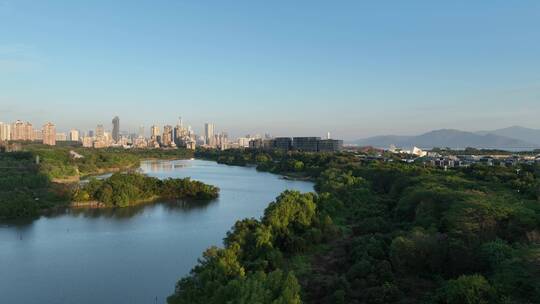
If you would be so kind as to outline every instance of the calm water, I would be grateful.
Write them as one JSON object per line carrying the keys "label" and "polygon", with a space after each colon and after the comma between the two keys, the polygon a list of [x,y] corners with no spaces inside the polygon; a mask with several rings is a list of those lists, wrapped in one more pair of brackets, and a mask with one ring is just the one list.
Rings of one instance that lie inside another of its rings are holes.
{"label": "calm water", "polygon": [[284,180],[275,175],[257,172],[254,168],[231,167],[201,160],[183,161],[151,161],[140,164],[142,171],[154,177],[188,177],[221,187],[220,198],[206,204],[159,203],[123,209],[81,210],[70,210],[60,214],[45,216],[31,222],[3,224],[0,228],[0,303],[45,303],[49,304],[62,303],[78,304],[91,303],[164,303],[166,296],[172,293],[175,282],[195,265],[203,250],[212,245],[221,245],[223,237],[236,220],[248,217],[260,217],[268,203],[285,189],[296,189],[304,192],[312,191],[312,183]]}

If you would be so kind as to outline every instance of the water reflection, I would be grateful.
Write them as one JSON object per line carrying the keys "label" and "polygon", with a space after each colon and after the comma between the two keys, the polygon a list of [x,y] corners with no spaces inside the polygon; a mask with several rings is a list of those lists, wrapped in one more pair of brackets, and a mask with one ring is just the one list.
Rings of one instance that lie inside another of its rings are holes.
{"label": "water reflection", "polygon": [[146,161],[142,163],[146,166],[147,171],[154,172],[169,172],[174,170],[180,168],[184,167],[185,165],[177,163],[173,163],[172,161],[154,160],[149,160],[151,161]]}
{"label": "water reflection", "polygon": [[139,205],[122,208],[73,208],[68,210],[67,213],[74,216],[78,216],[88,218],[98,218],[127,219],[139,215],[157,208],[163,208],[168,212],[179,212],[188,213],[192,211],[206,209],[209,205],[217,203],[218,200],[198,201],[200,200],[173,200],[171,201],[160,201]]}

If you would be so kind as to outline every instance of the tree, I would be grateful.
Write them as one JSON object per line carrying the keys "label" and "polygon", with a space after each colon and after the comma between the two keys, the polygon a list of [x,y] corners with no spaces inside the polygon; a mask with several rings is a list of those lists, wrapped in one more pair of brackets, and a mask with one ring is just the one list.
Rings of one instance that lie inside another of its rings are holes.
{"label": "tree", "polygon": [[463,275],[454,280],[449,280],[439,291],[437,295],[439,303],[450,304],[485,304],[492,303],[495,298],[495,292],[484,276],[476,274],[474,275]]}

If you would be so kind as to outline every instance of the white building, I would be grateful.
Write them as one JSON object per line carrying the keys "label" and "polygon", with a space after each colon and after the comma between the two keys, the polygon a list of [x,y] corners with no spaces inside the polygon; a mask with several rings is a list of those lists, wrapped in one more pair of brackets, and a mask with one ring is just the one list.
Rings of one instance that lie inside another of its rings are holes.
{"label": "white building", "polygon": [[67,141],[67,137],[66,133],[56,133],[56,141]]}
{"label": "white building", "polygon": [[70,130],[69,135],[69,140],[72,141],[79,141],[79,131],[75,129],[71,129],[73,130]]}
{"label": "white building", "polygon": [[239,147],[243,147],[247,148],[249,147],[249,143],[251,139],[246,137],[242,137],[238,138],[238,145]]}
{"label": "white building", "polygon": [[427,155],[427,152],[415,146],[412,151],[412,154],[420,157],[423,157]]}

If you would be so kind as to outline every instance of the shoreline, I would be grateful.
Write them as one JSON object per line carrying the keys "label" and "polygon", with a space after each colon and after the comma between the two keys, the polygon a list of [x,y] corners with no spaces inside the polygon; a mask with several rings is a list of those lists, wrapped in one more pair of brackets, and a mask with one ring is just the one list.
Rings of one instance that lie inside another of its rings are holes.
{"label": "shoreline", "polygon": [[131,202],[126,206],[108,206],[104,203],[96,200],[90,201],[85,202],[85,201],[80,202],[74,201],[69,204],[67,208],[80,209],[94,209],[117,208],[127,208],[135,206],[153,203],[164,198],[160,196],[153,196],[145,199],[134,200],[136,201]]}

